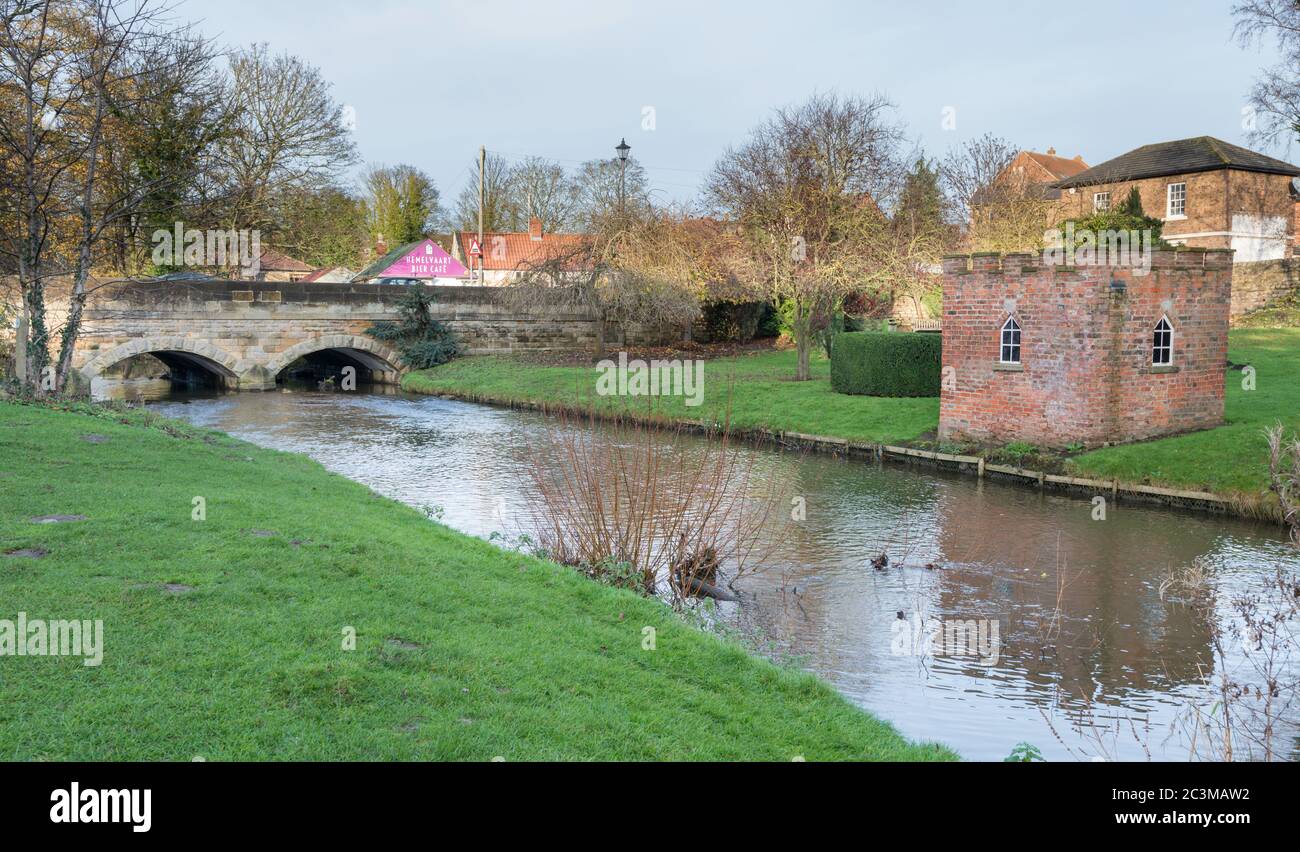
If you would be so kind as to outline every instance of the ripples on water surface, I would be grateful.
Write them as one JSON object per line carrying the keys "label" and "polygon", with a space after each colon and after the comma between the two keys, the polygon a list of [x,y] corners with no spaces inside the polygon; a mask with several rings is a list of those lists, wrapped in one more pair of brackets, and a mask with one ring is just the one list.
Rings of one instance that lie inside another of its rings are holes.
{"label": "ripples on water surface", "polygon": [[[793,528],[773,566],[742,584],[743,605],[723,605],[726,618],[770,653],[790,657],[827,678],[853,701],[889,720],[910,737],[944,741],[969,759],[1000,760],[1020,741],[1031,742],[1052,760],[1104,754],[1124,759],[1187,759],[1186,745],[1169,728],[1190,700],[1206,698],[1203,672],[1212,669],[1208,627],[1187,608],[1160,600],[1159,583],[1170,571],[1203,557],[1220,589],[1229,595],[1259,580],[1276,564],[1297,561],[1278,529],[1265,525],[1123,505],[1111,507],[1106,522],[1094,522],[1089,502],[937,472],[747,448],[758,474],[807,499],[807,520]],[[528,460],[546,446],[555,422],[532,414],[426,397],[283,392],[165,398],[155,404],[160,411],[267,446],[309,454],[331,469],[409,505],[441,507],[445,524],[477,536],[528,532],[532,493]],[[990,668],[969,657],[918,658],[891,653],[899,615],[992,620],[1000,623],[1001,659]],[[909,564],[942,563],[948,568],[872,571],[867,560],[882,549],[907,554]],[[686,452],[699,452],[703,443],[691,440]]]}

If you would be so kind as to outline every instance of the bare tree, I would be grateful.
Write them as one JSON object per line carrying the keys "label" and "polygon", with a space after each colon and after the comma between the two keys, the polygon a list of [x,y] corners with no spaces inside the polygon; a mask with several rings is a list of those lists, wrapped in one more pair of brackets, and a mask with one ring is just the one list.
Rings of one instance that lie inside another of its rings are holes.
{"label": "bare tree", "polygon": [[[483,227],[487,232],[516,231],[517,213],[511,189],[511,168],[506,159],[498,154],[487,153],[483,166]],[[477,158],[469,171],[470,175],[457,198],[452,223],[465,231],[476,231],[479,223],[479,163]]]}
{"label": "bare tree", "polygon": [[329,85],[317,68],[289,54],[272,55],[265,44],[256,44],[231,56],[228,99],[231,109],[230,125],[208,170],[224,202],[226,219],[232,228],[273,228],[273,199],[282,191],[330,184],[357,161],[356,145],[342,105],[333,99]]}
{"label": "bare tree", "polygon": [[1300,6],[1293,0],[1249,0],[1233,5],[1234,35],[1243,48],[1271,39],[1275,41],[1282,57],[1279,63],[1264,69],[1250,92],[1249,105],[1253,111],[1254,122],[1248,126],[1248,134],[1253,141],[1267,145],[1284,142],[1288,145],[1300,135]]}
{"label": "bare tree", "polygon": [[883,209],[897,193],[904,170],[899,153],[905,137],[901,126],[892,118],[893,106],[882,96],[867,98],[817,94],[800,106],[779,110],[773,118],[756,128],[745,145],[728,150],[714,167],[705,192],[714,209],[738,223],[749,253],[750,268],[761,275],[771,300],[791,305],[798,358],[797,380],[809,379],[813,334],[848,293],[888,286],[890,245],[889,224]]}
{"label": "bare tree", "polygon": [[516,309],[527,312],[560,306],[589,313],[597,320],[597,358],[604,356],[610,326],[618,325],[623,331],[634,325],[657,329],[685,328],[699,316],[702,287],[696,244],[686,230],[686,217],[678,211],[660,210],[635,220],[614,215],[600,224],[595,232],[565,243],[523,265],[514,284],[505,290],[505,296]]}
{"label": "bare tree", "polygon": [[653,207],[650,201],[645,170],[633,157],[625,161],[611,158],[588,161],[579,166],[572,178],[574,191],[576,195],[575,226],[580,231],[589,233],[602,229],[615,214],[625,214],[634,218],[643,218],[651,214]]}
{"label": "bare tree", "polygon": [[538,218],[544,231],[552,233],[569,230],[573,225],[579,199],[575,187],[559,164],[539,157],[528,157],[515,165],[510,173],[508,194],[512,205],[519,208],[514,227],[522,229],[532,217]]}
{"label": "bare tree", "polygon": [[1005,139],[986,134],[948,153],[941,165],[942,182],[953,213],[966,228],[966,248],[971,251],[1016,251],[1038,248],[1042,243],[1045,230],[1058,223],[1053,220],[1057,207],[1050,187],[1033,181],[1010,167],[1020,149]]}

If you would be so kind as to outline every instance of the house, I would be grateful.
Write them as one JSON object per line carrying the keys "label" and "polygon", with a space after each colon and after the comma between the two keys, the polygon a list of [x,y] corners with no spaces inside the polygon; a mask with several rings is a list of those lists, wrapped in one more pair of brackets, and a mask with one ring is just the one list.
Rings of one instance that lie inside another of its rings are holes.
{"label": "house", "polygon": [[540,218],[531,217],[528,232],[502,232],[484,233],[481,245],[481,255],[475,256],[472,249],[479,239],[476,232],[460,232],[453,234],[452,255],[474,275],[474,283],[484,286],[503,286],[517,279],[521,273],[544,262],[568,256],[578,259],[588,241],[587,236],[576,234],[544,234]]}
{"label": "house", "polygon": [[1295,237],[1296,202],[1291,180],[1300,175],[1299,167],[1212,137],[1203,136],[1144,146],[1056,182],[1062,218],[1083,218],[1124,200],[1137,187],[1146,214],[1164,220],[1163,238],[1172,243],[1192,247],[1236,250],[1235,262],[1281,259],[1291,256]]}
{"label": "house", "polygon": [[1044,198],[1057,198],[1060,191],[1056,186],[1057,182],[1074,176],[1088,169],[1088,165],[1079,154],[1071,159],[1057,156],[1055,148],[1049,147],[1046,153],[1024,150],[1019,152],[1002,171],[996,181],[1002,182],[1013,181],[1019,185],[1031,187]]}
{"label": "house", "polygon": [[470,279],[468,269],[450,254],[451,238],[434,236],[401,245],[389,250],[381,237],[375,248],[377,259],[350,280],[361,282],[402,283],[416,281],[443,286],[461,286],[473,283]]}
{"label": "house", "polygon": [[986,185],[975,191],[970,200],[967,239],[971,245],[986,249],[997,248],[1012,250],[1039,243],[1047,230],[1056,226],[1061,220],[1056,201],[1062,191],[1056,187],[1056,182],[1087,170],[1088,166],[1080,155],[1070,159],[1057,156],[1053,147],[1046,153],[1022,150]]}
{"label": "house", "polygon": [[1150,270],[1132,266],[1054,264],[1041,253],[957,255],[943,258],[943,381],[941,385],[939,437],[943,440],[1004,444],[1019,441],[1049,448],[1131,441],[1219,426],[1223,421],[1230,299],[1234,269],[1229,249],[1159,249],[1152,252]]}
{"label": "house", "polygon": [[314,272],[315,268],[304,262],[272,249],[262,253],[259,262],[259,270],[253,280],[269,282],[299,282]]}

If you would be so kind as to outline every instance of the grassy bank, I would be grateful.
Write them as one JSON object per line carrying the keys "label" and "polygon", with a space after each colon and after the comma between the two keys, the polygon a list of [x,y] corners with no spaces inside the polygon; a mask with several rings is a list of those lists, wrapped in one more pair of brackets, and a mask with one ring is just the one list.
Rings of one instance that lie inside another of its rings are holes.
{"label": "grassy bank", "polygon": [[720,422],[729,415],[733,429],[763,429],[840,437],[867,442],[897,442],[915,438],[937,426],[938,400],[862,397],[839,394],[830,389],[830,362],[818,353],[812,359],[813,381],[795,382],[795,352],[774,352],[711,360],[705,365],[705,392],[702,406],[688,406],[684,397],[655,397],[597,396],[596,389],[597,370],[593,367],[560,367],[539,365],[518,357],[481,356],[464,358],[436,368],[408,375],[402,384],[407,390],[504,403],[548,403],[680,420]]}
{"label": "grassy bank", "polygon": [[[686,420],[720,420],[730,411],[733,428],[767,429],[878,443],[913,443],[926,434],[932,438],[938,424],[938,399],[894,399],[839,395],[829,387],[829,361],[815,354],[812,382],[792,382],[796,360],[793,352],[769,352],[764,354],[712,360],[706,366],[705,405],[688,408],[681,397],[635,398],[595,395],[595,368],[543,366],[518,357],[474,357],[406,376],[404,387],[414,392],[446,394],[480,401],[568,405]],[[1256,370],[1256,390],[1243,390],[1241,371],[1227,371],[1226,423],[1222,428],[1048,460],[1060,469],[1086,476],[1209,491],[1255,499],[1266,489],[1267,465],[1263,429],[1279,421],[1300,431],[1300,328],[1250,328],[1230,333],[1230,359],[1237,364],[1251,364]]]}
{"label": "grassy bank", "polygon": [[[134,414],[68,412],[0,402],[0,619],[103,619],[105,647],[102,666],[90,669],[72,657],[0,657],[0,760],[169,760],[300,759],[304,760],[793,759],[915,760],[952,758],[942,747],[909,744],[886,724],[859,711],[814,677],[778,668],[729,643],[686,626],[661,604],[595,584],[562,567],[505,552],[447,529],[302,457],[262,450],[234,439]],[[84,520],[38,525],[32,517],[83,514]],[[656,628],[656,650],[642,650],[645,627]],[[194,497],[206,500],[206,520],[192,520]],[[343,632],[356,630],[356,649],[343,650]]]}
{"label": "grassy bank", "polygon": [[1255,367],[1255,390],[1242,389],[1243,372],[1231,369],[1226,375],[1225,425],[1220,428],[1096,451],[1071,460],[1071,466],[1085,475],[1196,488],[1224,494],[1259,495],[1267,488],[1267,445],[1262,431],[1280,421],[1290,429],[1300,430],[1300,328],[1235,329],[1230,335],[1229,361]]}

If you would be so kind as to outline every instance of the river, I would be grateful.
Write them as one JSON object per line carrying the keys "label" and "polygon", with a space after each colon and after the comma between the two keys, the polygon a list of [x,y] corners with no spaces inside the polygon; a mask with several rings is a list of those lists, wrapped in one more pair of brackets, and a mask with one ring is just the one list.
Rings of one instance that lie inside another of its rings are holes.
{"label": "river", "polygon": [[[894,724],[908,737],[946,742],[970,760],[1002,760],[1018,743],[1029,742],[1051,760],[1130,759],[1187,760],[1187,708],[1211,706],[1214,666],[1209,625],[1190,605],[1162,600],[1160,584],[1171,572],[1200,560],[1224,600],[1257,584],[1276,565],[1297,566],[1295,553],[1276,526],[1125,504],[1112,505],[1101,522],[1085,500],[943,473],[761,448],[748,448],[758,477],[772,478],[806,499],[806,519],[793,526],[763,572],[740,581],[741,602],[720,604],[722,621],[762,652],[817,672],[854,702]],[[527,468],[558,426],[542,415],[400,393],[322,393],[301,390],[251,394],[176,391],[161,383],[135,385],[158,411],[269,447],[308,454],[332,470],[415,507],[436,509],[444,523],[474,536],[512,538],[529,531],[534,487]],[[956,650],[917,654],[919,626],[931,621],[986,625],[985,637],[998,639],[996,661]],[[881,550],[908,551],[907,567],[876,571],[868,563]]]}

